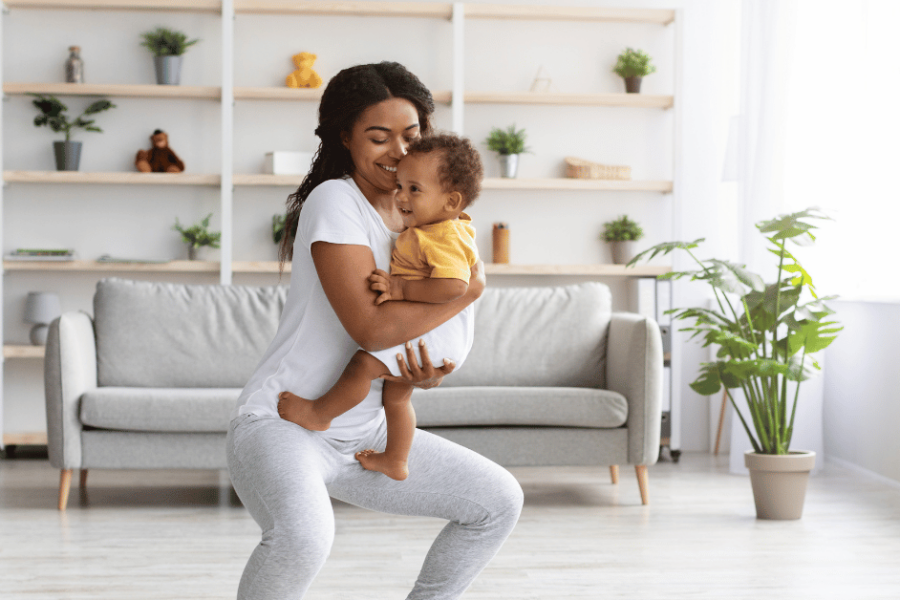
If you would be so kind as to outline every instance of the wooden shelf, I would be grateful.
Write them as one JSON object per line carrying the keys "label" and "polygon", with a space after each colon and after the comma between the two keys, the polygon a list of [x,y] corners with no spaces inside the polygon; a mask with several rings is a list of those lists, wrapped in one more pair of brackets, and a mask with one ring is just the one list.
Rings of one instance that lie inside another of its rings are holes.
{"label": "wooden shelf", "polygon": [[44,432],[21,432],[17,433],[3,433],[3,442],[4,446],[15,445],[47,445],[47,434]]}
{"label": "wooden shelf", "polygon": [[43,358],[45,354],[45,346],[23,345],[3,345],[3,354],[4,358]]}
{"label": "wooden shelf", "polygon": [[[234,261],[232,264],[232,272],[248,274],[253,273],[273,273],[277,274],[279,271],[279,261]],[[291,263],[287,262],[284,269],[284,273],[291,273]]]}
{"label": "wooden shelf", "polygon": [[206,12],[221,13],[221,0],[4,0],[4,4],[11,9],[25,8],[30,9],[67,9],[90,10],[136,10]]}
{"label": "wooden shelf", "polygon": [[581,190],[594,191],[641,191],[670,193],[673,189],[673,183],[669,181],[655,181],[611,180],[564,178],[544,178],[524,179],[514,178],[484,178],[482,185],[482,189],[501,190],[517,190],[521,191],[534,190],[546,190],[569,191]]}
{"label": "wooden shelf", "polygon": [[102,262],[91,260],[54,261],[39,261],[3,260],[3,266],[5,271],[55,271],[86,272],[90,271],[103,272],[174,272],[197,273],[218,273],[220,269],[220,263],[216,261],[202,261],[174,260],[163,263],[117,262]]}
{"label": "wooden shelf", "polygon": [[563,275],[586,276],[631,277],[648,277],[661,275],[672,271],[670,266],[641,265],[629,268],[624,265],[600,264],[566,265],[530,265],[486,263],[486,275]]}
{"label": "wooden shelf", "polygon": [[[278,87],[234,87],[234,98],[240,100],[264,100],[287,101],[301,101],[320,102],[324,88],[310,89],[300,88]],[[432,91],[433,98],[436,103],[449,104],[452,96],[451,91]]]}
{"label": "wooden shelf", "polygon": [[8,95],[22,95],[30,93],[47,94],[62,96],[96,96],[156,98],[204,99],[221,100],[221,87],[215,86],[150,85],[146,84],[86,84],[64,83],[25,83],[13,82],[3,84],[3,92]]}
{"label": "wooden shelf", "polygon": [[[593,180],[566,178],[514,178],[484,178],[482,185],[482,189],[499,190],[515,190],[519,191],[536,190],[575,191],[581,190],[592,191],[641,191],[667,193],[672,192],[673,183],[669,181]],[[239,174],[233,176],[234,186],[299,186],[303,179],[303,175]]]}
{"label": "wooden shelf", "polygon": [[298,187],[301,183],[303,179],[304,175],[284,175],[262,174],[234,174],[232,178],[234,186],[283,186]]}
{"label": "wooden shelf", "polygon": [[320,102],[324,88],[311,89],[307,88],[271,87],[234,87],[234,98],[244,100],[266,100],[309,101]]}
{"label": "wooden shelf", "polygon": [[[620,265],[587,264],[583,265],[527,265],[486,263],[486,274],[491,275],[565,275],[588,276],[631,277],[648,277],[661,275],[671,271],[671,267],[667,266],[641,265],[630,268]],[[237,261],[232,264],[233,273],[278,273],[278,261],[241,262]],[[285,273],[290,272],[290,264],[286,264]]]}
{"label": "wooden shelf", "polygon": [[674,107],[674,95],[662,95],[611,93],[576,94],[535,92],[466,92],[464,98],[466,103],[477,104],[515,104],[571,106],[612,107],[652,108],[668,109]]}
{"label": "wooden shelf", "polygon": [[[235,0],[234,7],[237,14],[285,14],[308,15],[410,17],[450,19],[452,15],[452,3],[348,1],[338,2],[286,0]],[[676,11],[659,9],[624,9],[597,7],[521,6],[465,3],[465,17],[471,19],[522,19],[641,23],[667,25],[674,21]],[[221,0],[7,0],[3,3],[10,8],[104,10],[147,10],[221,13]]]}
{"label": "wooden shelf", "polygon": [[116,172],[46,171],[3,171],[3,181],[14,183],[46,183],[91,184],[161,185],[180,185],[219,186],[221,178],[218,174],[166,173]]}
{"label": "wooden shelf", "polygon": [[525,19],[574,21],[643,23],[667,25],[675,20],[675,11],[662,9],[641,9],[590,7],[564,7],[548,5],[544,6],[475,4],[465,3],[465,18],[470,19]]}
{"label": "wooden shelf", "polygon": [[337,2],[282,0],[235,0],[235,12],[239,14],[287,14],[310,15],[359,16],[416,17],[450,19],[452,12],[452,4],[448,3],[351,1]]}

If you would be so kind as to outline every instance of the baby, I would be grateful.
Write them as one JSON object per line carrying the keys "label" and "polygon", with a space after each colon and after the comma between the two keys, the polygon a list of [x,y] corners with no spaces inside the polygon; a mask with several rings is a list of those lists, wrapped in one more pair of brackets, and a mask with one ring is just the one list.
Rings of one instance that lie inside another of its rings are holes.
{"label": "baby", "polygon": [[[398,165],[396,202],[406,228],[397,240],[391,258],[390,275],[377,268],[369,278],[370,288],[378,293],[376,305],[392,299],[432,303],[447,303],[463,295],[467,290],[472,267],[478,260],[471,218],[463,212],[479,195],[483,169],[478,152],[467,139],[448,134],[436,134],[413,142]],[[403,346],[375,352],[357,351],[333,387],[317,400],[306,400],[286,391],[279,394],[278,411],[281,417],[311,430],[323,431],[328,429],[332,420],[360,403],[368,394],[372,381],[386,375],[401,376],[396,358]],[[411,402],[412,386],[406,383],[385,380],[382,395],[387,423],[387,441],[384,453],[369,449],[357,453],[356,457],[365,469],[377,471],[397,480],[407,479],[409,472],[407,462],[416,424],[415,414]],[[419,341],[419,346],[426,345],[430,355],[443,357],[460,368],[471,348],[474,335],[474,311],[471,305],[450,320],[424,335]]]}

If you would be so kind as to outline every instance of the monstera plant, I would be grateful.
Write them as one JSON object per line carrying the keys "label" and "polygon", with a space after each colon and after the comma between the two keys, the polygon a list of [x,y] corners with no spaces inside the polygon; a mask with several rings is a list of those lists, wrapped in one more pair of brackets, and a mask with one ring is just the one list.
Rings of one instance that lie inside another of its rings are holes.
{"label": "monstera plant", "polygon": [[[826,304],[833,296],[819,298],[811,276],[788,249],[787,244],[809,245],[815,241],[815,221],[828,218],[815,207],[759,223],[755,226],[765,236],[777,267],[774,280],[766,283],[762,277],[735,263],[717,259],[700,260],[693,251],[704,238],[689,242],[670,242],[657,245],[637,255],[628,265],[679,250],[687,253],[699,267],[693,270],[673,272],[660,276],[666,279],[687,279],[708,283],[714,295],[716,306],[673,309],[673,319],[689,323],[682,331],[692,332],[691,339],[700,337],[704,347],[717,347],[716,360],[702,364],[697,379],[689,386],[699,394],[712,395],[724,388],[752,444],[754,457],[747,456],[746,461],[753,475],[752,459],[771,455],[800,457],[804,451],[790,451],[800,386],[819,365],[815,356],[832,342],[842,328],[831,316],[835,313]],[[735,401],[732,390],[741,390],[746,401],[746,414]],[[757,514],[763,518],[800,518],[796,516],[762,516],[755,479],[754,494],[757,501]],[[792,500],[796,503],[798,492],[794,491]],[[807,474],[813,463],[807,460]]]}

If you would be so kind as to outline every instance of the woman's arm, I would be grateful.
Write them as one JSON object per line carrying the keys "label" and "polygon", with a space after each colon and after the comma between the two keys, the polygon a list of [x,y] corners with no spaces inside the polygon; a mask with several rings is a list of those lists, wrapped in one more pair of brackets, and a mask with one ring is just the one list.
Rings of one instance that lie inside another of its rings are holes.
{"label": "woman's arm", "polygon": [[379,305],[374,304],[377,293],[370,290],[368,278],[376,267],[371,250],[366,246],[315,242],[311,248],[312,257],[326,296],[346,331],[364,350],[375,351],[393,347],[420,336],[452,318],[481,295],[485,285],[484,275],[479,266],[475,269],[466,293],[458,299],[442,304],[432,304],[413,302],[385,302]]}

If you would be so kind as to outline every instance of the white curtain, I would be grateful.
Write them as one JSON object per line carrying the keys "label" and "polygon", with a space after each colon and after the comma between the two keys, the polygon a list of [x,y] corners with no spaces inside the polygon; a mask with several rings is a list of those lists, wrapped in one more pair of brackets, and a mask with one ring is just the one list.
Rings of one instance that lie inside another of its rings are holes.
{"label": "white curtain", "polygon": [[[889,246],[900,222],[900,198],[894,174],[900,161],[900,39],[895,30],[900,18],[900,3],[893,0],[744,0],[742,20],[741,110],[738,147],[739,233],[740,260],[769,281],[773,279],[773,263],[754,224],[776,215],[818,205],[836,220],[822,223],[813,247],[791,249],[812,275],[820,295],[839,295],[843,298],[900,302],[900,286],[890,259],[895,254]],[[816,468],[823,466],[822,431],[822,373],[802,384],[792,448],[814,450],[820,455]],[[739,420],[732,419],[731,471],[744,473],[743,452],[751,447]]]}
{"label": "white curtain", "polygon": [[[792,66],[792,53],[796,36],[797,1],[793,0],[743,0],[742,20],[740,116],[737,122],[738,242],[739,260],[770,283],[775,277],[773,255],[766,251],[767,244],[754,225],[785,211],[785,151],[789,116],[788,105]],[[729,469],[735,473],[746,473],[743,454],[753,448],[739,418],[732,417]],[[817,431],[808,431],[807,422],[798,418],[791,447],[822,452],[821,417]],[[733,389],[736,404],[752,429],[752,423],[742,394]],[[821,393],[813,401],[813,412],[821,415]],[[808,386],[800,401],[808,408],[810,403]]]}
{"label": "white curtain", "polygon": [[800,251],[801,260],[812,275],[820,293],[850,299],[900,302],[900,282],[895,275],[893,242],[900,222],[900,195],[895,174],[900,163],[900,38],[896,27],[900,20],[900,2],[893,0],[799,0],[789,97],[785,163],[785,209],[792,211],[816,204],[824,209],[836,220],[822,224],[815,246]]}

